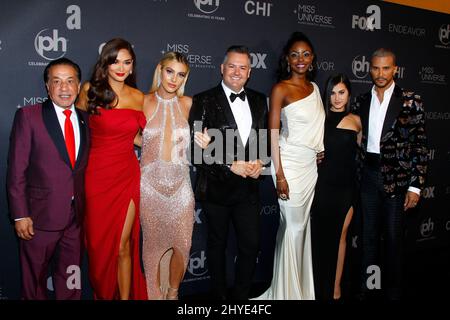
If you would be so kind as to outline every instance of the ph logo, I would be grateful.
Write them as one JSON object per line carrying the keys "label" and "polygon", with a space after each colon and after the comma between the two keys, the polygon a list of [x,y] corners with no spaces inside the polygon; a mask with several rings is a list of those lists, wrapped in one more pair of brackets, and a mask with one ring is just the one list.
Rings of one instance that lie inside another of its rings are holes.
{"label": "ph logo", "polygon": [[55,60],[64,56],[67,50],[67,39],[63,37],[59,37],[57,28],[47,33],[47,31],[51,29],[43,29],[36,35],[34,43],[36,52],[42,57],[47,60]]}
{"label": "ph logo", "polygon": [[434,227],[434,223],[431,218],[430,216],[428,219],[429,220],[424,220],[420,226],[420,234],[425,238],[430,237],[433,232]]}
{"label": "ph logo", "polygon": [[188,271],[191,275],[199,277],[204,275],[209,271],[206,267],[206,260],[205,251],[201,250],[203,251],[197,252],[195,252],[190,255],[190,258],[188,266]]}
{"label": "ph logo", "polygon": [[381,10],[379,6],[375,5],[370,5],[369,7],[368,5],[366,12],[369,16],[365,17],[363,16],[361,17],[357,15],[353,15],[352,18],[352,29],[355,29],[357,27],[362,30],[367,31],[373,31],[376,29],[381,29]]}
{"label": "ph logo", "polygon": [[210,14],[216,11],[219,7],[219,0],[194,0],[194,3],[197,8],[202,12],[206,14]]}
{"label": "ph logo", "polygon": [[267,54],[265,53],[250,53],[251,59],[251,67],[257,69],[267,69],[267,67],[265,61]]}
{"label": "ph logo", "polygon": [[439,39],[442,44],[447,45],[450,43],[450,24],[445,25],[444,23],[440,28],[439,31]]}
{"label": "ph logo", "polygon": [[368,61],[366,61],[366,57],[358,55],[353,59],[352,64],[352,71],[355,77],[362,79],[366,77],[369,72],[370,65]]}

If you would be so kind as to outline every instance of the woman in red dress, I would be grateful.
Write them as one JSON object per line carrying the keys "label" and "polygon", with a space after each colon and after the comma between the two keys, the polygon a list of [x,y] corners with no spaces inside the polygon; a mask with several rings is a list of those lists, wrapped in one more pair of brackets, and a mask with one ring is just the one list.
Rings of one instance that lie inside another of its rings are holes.
{"label": "woman in red dress", "polygon": [[86,109],[90,112],[89,124],[91,135],[91,146],[85,180],[86,194],[86,212],[85,223],[86,243],[89,261],[89,275],[95,299],[122,299],[147,299],[145,280],[140,265],[139,241],[140,231],[139,221],[140,181],[140,170],[138,160],[134,151],[134,140],[139,131],[145,126],[146,121],[142,109],[144,94],[137,89],[134,71],[136,59],[130,43],[122,39],[111,39],[103,48],[95,67],[90,81],[84,85],[77,106]]}

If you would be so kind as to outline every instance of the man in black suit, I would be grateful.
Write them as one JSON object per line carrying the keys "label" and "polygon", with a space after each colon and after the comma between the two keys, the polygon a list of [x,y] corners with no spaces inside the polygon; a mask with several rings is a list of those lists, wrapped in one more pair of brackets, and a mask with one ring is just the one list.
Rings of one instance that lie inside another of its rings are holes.
{"label": "man in black suit", "polygon": [[[362,128],[362,137],[360,158],[361,194],[361,205],[363,228],[363,293],[367,294],[370,289],[380,289],[380,283],[389,300],[401,299],[402,291],[403,248],[404,232],[403,228],[405,211],[416,206],[420,197],[420,193],[424,186],[428,156],[425,131],[425,115],[420,96],[402,89],[394,83],[394,76],[397,70],[395,54],[390,49],[380,48],[372,54],[370,70],[374,85],[371,91],[358,97],[355,106],[361,118]],[[381,270],[381,279],[377,279],[380,253],[379,243],[382,232],[384,234],[385,252],[385,261]]]}
{"label": "man in black suit", "polygon": [[244,87],[250,75],[251,70],[249,50],[243,46],[231,46],[227,51],[223,64],[221,65],[222,81],[218,86],[194,96],[189,121],[193,138],[194,133],[208,128],[208,134],[213,138],[207,149],[202,150],[192,141],[192,162],[197,168],[197,181],[195,191],[196,199],[202,202],[202,206],[206,216],[208,227],[207,254],[213,298],[225,300],[227,291],[226,274],[226,253],[229,225],[231,220],[235,231],[238,249],[235,277],[235,285],[232,292],[232,298],[242,300],[248,298],[260,243],[260,228],[259,219],[260,211],[259,188],[259,178],[265,167],[269,164],[266,127],[267,119],[267,104],[265,95]]}

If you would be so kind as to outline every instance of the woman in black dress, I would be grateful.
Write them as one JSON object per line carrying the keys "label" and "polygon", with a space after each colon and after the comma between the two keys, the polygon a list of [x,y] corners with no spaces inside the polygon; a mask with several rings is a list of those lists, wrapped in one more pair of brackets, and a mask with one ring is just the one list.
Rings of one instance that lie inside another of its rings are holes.
{"label": "woman in black dress", "polygon": [[311,220],[313,269],[315,286],[315,295],[317,300],[326,300],[339,299],[341,295],[341,280],[343,271],[345,255],[347,230],[352,218],[355,195],[356,171],[356,154],[361,128],[360,120],[358,116],[349,112],[349,101],[351,93],[351,87],[348,78],[342,74],[332,75],[327,81],[326,90],[323,98],[326,113],[324,142],[325,150],[324,157],[318,167],[318,178],[316,186],[314,202],[312,207]]}

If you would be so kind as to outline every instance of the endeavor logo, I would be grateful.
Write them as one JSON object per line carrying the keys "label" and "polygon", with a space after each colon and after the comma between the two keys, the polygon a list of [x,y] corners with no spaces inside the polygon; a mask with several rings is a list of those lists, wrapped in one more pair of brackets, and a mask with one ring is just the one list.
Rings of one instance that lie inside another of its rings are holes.
{"label": "endeavor logo", "polygon": [[67,48],[67,39],[63,37],[60,37],[57,29],[51,30],[47,28],[38,32],[35,38],[34,44],[36,52],[42,57],[47,60],[55,60],[62,57],[66,54]]}

